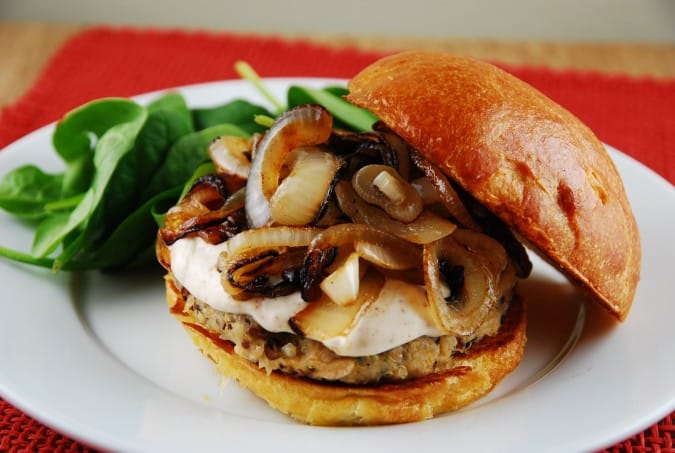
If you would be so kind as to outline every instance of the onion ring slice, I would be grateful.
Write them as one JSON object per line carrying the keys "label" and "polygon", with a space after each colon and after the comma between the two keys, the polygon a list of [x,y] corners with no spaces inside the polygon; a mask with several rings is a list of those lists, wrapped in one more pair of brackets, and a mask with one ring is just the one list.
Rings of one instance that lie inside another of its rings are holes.
{"label": "onion ring slice", "polygon": [[316,147],[302,147],[293,151],[290,166],[290,173],[281,182],[269,201],[271,218],[275,223],[283,225],[306,225],[316,220],[327,198],[336,175],[343,163],[341,159]]}
{"label": "onion ring slice", "polygon": [[279,182],[281,170],[289,153],[299,146],[315,146],[326,142],[330,137],[332,129],[332,116],[323,107],[316,105],[303,105],[287,111],[279,117],[256,145],[253,151],[253,157],[247,181],[247,192],[246,209],[248,222],[251,228],[259,228],[269,223],[271,217],[269,200],[277,189]]}

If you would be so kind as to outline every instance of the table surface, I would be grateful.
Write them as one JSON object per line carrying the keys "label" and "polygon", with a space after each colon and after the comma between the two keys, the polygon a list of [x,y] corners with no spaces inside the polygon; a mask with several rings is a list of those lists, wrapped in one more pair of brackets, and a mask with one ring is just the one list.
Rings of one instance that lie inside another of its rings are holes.
{"label": "table surface", "polygon": [[[335,46],[349,46],[360,49],[375,50],[436,49],[508,64],[542,66],[558,69],[572,69],[596,71],[606,73],[622,73],[634,76],[675,77],[675,44],[631,43],[606,43],[480,40],[474,39],[435,39],[340,35],[311,35],[312,40]],[[16,23],[0,22],[0,63],[0,108],[19,98],[31,85],[51,56],[68,38],[85,29],[87,25],[46,23]],[[310,38],[302,35],[285,35],[291,38]]]}

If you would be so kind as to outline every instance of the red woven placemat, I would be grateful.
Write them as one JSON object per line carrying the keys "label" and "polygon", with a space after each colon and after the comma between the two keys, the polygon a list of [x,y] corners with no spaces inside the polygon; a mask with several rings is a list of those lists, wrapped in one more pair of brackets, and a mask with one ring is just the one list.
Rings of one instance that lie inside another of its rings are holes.
{"label": "red woven placemat", "polygon": [[[221,33],[215,34],[151,30],[117,29],[99,27],[88,30],[74,37],[55,55],[33,87],[22,99],[0,112],[0,148],[39,127],[56,120],[66,111],[91,99],[106,96],[128,96],[164,88],[236,77],[232,68],[234,61],[242,59],[251,63],[262,76],[320,76],[348,78],[383,54],[352,49],[335,49],[305,42]],[[675,80],[658,80],[567,71],[563,72],[539,68],[505,67],[509,71],[530,83],[573,112],[591,127],[601,139],[640,161],[675,184],[675,155],[672,151],[675,140],[675,122],[672,118],[672,108],[675,104]],[[0,451],[41,451],[70,452],[90,450],[42,425],[5,401],[0,399]],[[673,452],[674,423],[672,413],[659,423],[608,450],[636,452]]]}

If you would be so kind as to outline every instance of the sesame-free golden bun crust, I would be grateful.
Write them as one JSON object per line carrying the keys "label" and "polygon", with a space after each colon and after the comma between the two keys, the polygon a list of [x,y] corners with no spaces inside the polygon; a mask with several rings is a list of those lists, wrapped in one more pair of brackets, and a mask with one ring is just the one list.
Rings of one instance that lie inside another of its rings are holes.
{"label": "sesame-free golden bun crust", "polygon": [[350,81],[348,101],[369,110],[400,136],[436,164],[453,180],[514,229],[520,238],[544,258],[562,271],[571,281],[587,291],[619,320],[624,320],[632,304],[640,274],[641,249],[638,229],[620,177],[606,149],[587,126],[566,110],[524,82],[487,63],[436,52],[407,52],[384,58],[366,68]]}
{"label": "sesame-free golden bun crust", "polygon": [[274,372],[269,373],[234,353],[232,343],[219,339],[217,332],[210,332],[198,323],[185,308],[185,298],[169,271],[165,278],[167,303],[170,311],[183,325],[200,351],[214,362],[219,373],[238,382],[242,386],[267,401],[269,405],[301,422],[314,425],[343,426],[392,424],[420,421],[441,413],[460,409],[490,392],[500,380],[513,370],[521,361],[526,340],[526,320],[523,305],[518,297],[514,298],[498,334],[475,343],[467,354],[457,359],[455,367],[449,371],[398,383],[364,386],[324,383]]}

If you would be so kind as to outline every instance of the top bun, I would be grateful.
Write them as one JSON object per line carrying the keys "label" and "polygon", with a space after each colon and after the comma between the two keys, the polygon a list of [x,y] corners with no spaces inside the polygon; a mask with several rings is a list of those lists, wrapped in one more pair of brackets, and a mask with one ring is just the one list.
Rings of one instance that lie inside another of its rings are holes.
{"label": "top bun", "polygon": [[382,59],[369,66],[350,81],[348,101],[369,110],[401,137],[441,168],[448,176],[509,225],[521,239],[545,259],[557,267],[574,283],[586,290],[619,320],[624,320],[631,306],[639,279],[641,252],[638,229],[620,177],[606,149],[589,128],[569,112],[526,83],[487,63],[436,52],[406,52]]}

